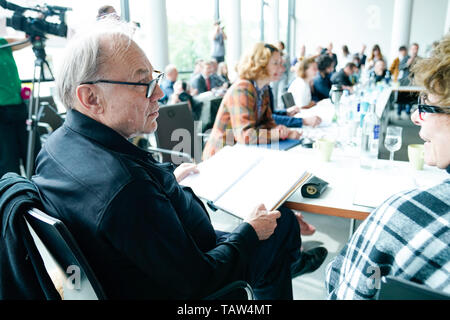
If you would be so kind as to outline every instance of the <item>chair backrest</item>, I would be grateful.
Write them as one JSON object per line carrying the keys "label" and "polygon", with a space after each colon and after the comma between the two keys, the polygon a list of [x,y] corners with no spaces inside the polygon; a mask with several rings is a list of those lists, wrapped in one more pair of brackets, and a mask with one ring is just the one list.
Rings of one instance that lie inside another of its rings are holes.
{"label": "chair backrest", "polygon": [[403,279],[396,277],[388,276],[382,278],[380,290],[378,298],[380,300],[450,300],[450,295],[443,292],[432,289],[426,286]]}
{"label": "chair backrest", "polygon": [[55,102],[52,96],[48,96],[46,97],[39,97],[39,101],[41,110],[39,121],[47,123],[51,126],[53,131],[59,128],[64,122],[64,120],[58,112],[58,110]]}
{"label": "chair backrest", "polygon": [[293,96],[291,92],[287,92],[282,95],[282,100],[284,104],[285,109],[289,108],[295,105],[295,102]]}
{"label": "chair backrest", "polygon": [[204,133],[208,130],[212,129],[221,103],[223,99],[222,97],[209,96],[203,97],[195,96],[194,101],[198,104],[202,104],[200,109],[194,117],[196,121],[201,121],[201,132]]}
{"label": "chair backrest", "polygon": [[25,218],[39,252],[45,263],[47,269],[51,265],[56,265],[61,272],[64,295],[65,300],[99,300],[107,299],[100,284],[93,272],[86,259],[77,245],[75,240],[65,225],[59,220],[48,215],[37,209],[33,208],[26,213]]}
{"label": "chair backrest", "polygon": [[[198,137],[194,127],[194,122],[191,111],[187,102],[186,102],[169,105],[160,106],[159,112],[159,116],[157,120],[158,124],[158,128],[155,134],[158,148],[174,151],[183,152],[189,155],[197,161],[199,161],[201,156],[201,141]],[[177,155],[163,154],[163,162],[172,162],[177,165],[188,160]]]}

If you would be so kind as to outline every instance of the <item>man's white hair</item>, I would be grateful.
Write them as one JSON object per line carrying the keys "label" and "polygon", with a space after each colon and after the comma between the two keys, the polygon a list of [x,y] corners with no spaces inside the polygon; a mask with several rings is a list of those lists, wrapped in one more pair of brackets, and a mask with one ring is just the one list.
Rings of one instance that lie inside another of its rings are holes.
{"label": "man's white hair", "polygon": [[101,66],[111,58],[124,53],[128,48],[131,43],[134,30],[134,26],[128,23],[114,19],[105,18],[95,23],[84,30],[77,32],[74,38],[70,40],[61,64],[57,72],[56,81],[59,96],[66,109],[73,109],[76,99],[76,88],[83,82],[99,80],[103,77],[105,71]]}

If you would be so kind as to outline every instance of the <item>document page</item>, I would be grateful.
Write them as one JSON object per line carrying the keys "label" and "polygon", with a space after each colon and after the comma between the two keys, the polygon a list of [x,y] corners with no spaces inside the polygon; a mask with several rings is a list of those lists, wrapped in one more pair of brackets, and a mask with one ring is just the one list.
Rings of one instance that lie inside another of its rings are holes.
{"label": "document page", "polygon": [[358,205],[375,208],[382,204],[387,199],[391,196],[399,192],[407,190],[415,187],[412,178],[406,175],[402,177],[396,177],[394,173],[389,174],[380,170],[365,170],[361,169],[359,172],[357,185],[355,189],[355,194],[353,202],[354,205]]}
{"label": "document page", "polygon": [[273,210],[279,207],[276,205],[296,186],[299,181],[306,178],[307,172],[301,163],[301,159],[298,155],[288,153],[281,151],[272,151],[268,150],[263,159],[216,201],[215,205],[243,219],[255,209],[258,205],[262,203],[266,206],[267,210]]}
{"label": "document page", "polygon": [[198,165],[199,174],[194,174],[187,177],[180,182],[181,185],[191,187],[196,195],[203,198],[214,202],[227,190],[262,159],[262,154],[253,148],[249,148],[245,146],[226,146],[211,158],[203,162]]}

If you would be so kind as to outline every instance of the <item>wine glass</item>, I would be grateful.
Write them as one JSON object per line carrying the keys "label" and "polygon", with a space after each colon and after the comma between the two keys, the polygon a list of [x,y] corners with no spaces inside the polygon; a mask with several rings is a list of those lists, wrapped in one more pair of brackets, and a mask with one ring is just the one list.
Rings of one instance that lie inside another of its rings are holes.
{"label": "wine glass", "polygon": [[390,162],[391,166],[393,165],[394,157],[394,152],[399,150],[401,148],[402,142],[402,127],[396,126],[388,126],[387,129],[385,138],[384,143],[386,149],[390,151]]}

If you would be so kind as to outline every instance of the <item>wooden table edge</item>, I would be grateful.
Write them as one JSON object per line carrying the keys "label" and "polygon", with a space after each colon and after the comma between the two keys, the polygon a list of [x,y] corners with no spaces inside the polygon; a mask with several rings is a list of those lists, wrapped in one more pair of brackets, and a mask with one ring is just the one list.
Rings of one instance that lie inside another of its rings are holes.
{"label": "wooden table edge", "polygon": [[370,213],[368,212],[352,210],[335,208],[321,206],[287,201],[285,204],[285,206],[291,209],[295,210],[308,212],[318,214],[347,218],[359,220],[365,220]]}

